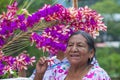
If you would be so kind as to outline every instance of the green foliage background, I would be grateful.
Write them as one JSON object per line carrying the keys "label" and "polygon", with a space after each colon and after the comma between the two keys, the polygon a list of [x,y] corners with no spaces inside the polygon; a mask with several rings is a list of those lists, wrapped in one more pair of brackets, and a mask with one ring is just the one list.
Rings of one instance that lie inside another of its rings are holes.
{"label": "green foliage background", "polygon": [[97,52],[96,53],[97,59],[101,67],[105,69],[111,77],[116,78],[116,77],[120,77],[120,49],[119,51],[120,47],[119,49],[115,48],[109,48],[105,47],[103,48],[97,48]]}

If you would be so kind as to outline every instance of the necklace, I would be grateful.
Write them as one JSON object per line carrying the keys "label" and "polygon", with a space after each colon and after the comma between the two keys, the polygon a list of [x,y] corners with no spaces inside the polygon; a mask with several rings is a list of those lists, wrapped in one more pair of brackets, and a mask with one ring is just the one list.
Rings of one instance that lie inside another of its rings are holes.
{"label": "necklace", "polygon": [[92,66],[93,65],[88,65],[87,67],[83,69],[80,73],[76,74],[69,71],[68,72],[68,73],[65,79],[63,80],[82,80],[82,79],[88,72]]}

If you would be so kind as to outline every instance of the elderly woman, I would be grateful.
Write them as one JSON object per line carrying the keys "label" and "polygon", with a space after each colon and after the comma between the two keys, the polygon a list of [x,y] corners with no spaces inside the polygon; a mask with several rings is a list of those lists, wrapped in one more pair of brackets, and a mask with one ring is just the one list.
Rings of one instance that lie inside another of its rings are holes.
{"label": "elderly woman", "polygon": [[[98,65],[96,66],[92,64],[91,63],[95,55],[95,50],[94,41],[92,37],[90,35],[83,31],[80,31],[73,33],[70,37],[68,41],[68,45],[66,51],[66,56],[69,61],[70,65],[70,67],[66,68],[65,71],[61,70],[61,68],[58,68],[57,72],[56,70],[55,72],[56,76],[53,76],[55,77],[51,79],[52,80],[110,80],[110,78],[106,72],[99,66]],[[45,71],[47,67],[47,61],[45,57],[42,58],[41,57],[36,66],[36,71],[37,69],[36,74],[34,80],[45,80],[43,79],[42,79]],[[50,80],[50,77],[49,79],[48,77],[48,80]]]}

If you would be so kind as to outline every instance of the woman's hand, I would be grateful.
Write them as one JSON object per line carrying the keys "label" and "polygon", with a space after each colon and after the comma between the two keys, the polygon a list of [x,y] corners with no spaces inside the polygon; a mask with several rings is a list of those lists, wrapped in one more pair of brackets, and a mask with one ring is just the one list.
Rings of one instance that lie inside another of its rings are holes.
{"label": "woman's hand", "polygon": [[48,66],[47,58],[45,57],[40,57],[40,58],[36,65],[36,73],[39,74],[44,74]]}

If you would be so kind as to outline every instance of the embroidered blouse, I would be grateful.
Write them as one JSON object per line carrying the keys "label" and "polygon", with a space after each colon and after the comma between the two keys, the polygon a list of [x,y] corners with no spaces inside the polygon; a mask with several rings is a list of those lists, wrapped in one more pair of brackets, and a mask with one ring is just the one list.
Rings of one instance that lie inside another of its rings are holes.
{"label": "embroidered blouse", "polygon": [[[111,80],[109,76],[104,69],[103,69],[99,66],[93,66],[89,71],[82,79],[83,80]],[[65,76],[66,77],[68,72],[68,68],[67,67],[65,72],[63,69],[65,67],[63,66],[62,65],[63,68],[61,68],[57,70],[56,71],[57,75],[56,73],[56,77],[55,75],[52,79],[49,80],[65,80]]]}
{"label": "embroidered blouse", "polygon": [[[55,57],[53,60],[53,64],[51,66],[50,64],[46,71],[44,75],[43,80],[64,80],[67,75],[69,67],[70,67],[70,65],[67,59],[66,58],[61,61]],[[93,66],[89,71],[83,78],[82,80],[111,80],[109,76],[108,75],[105,70],[100,67],[96,59],[94,58],[92,62],[90,63],[94,65]],[[35,74],[35,70],[34,72],[30,78],[34,79]]]}

